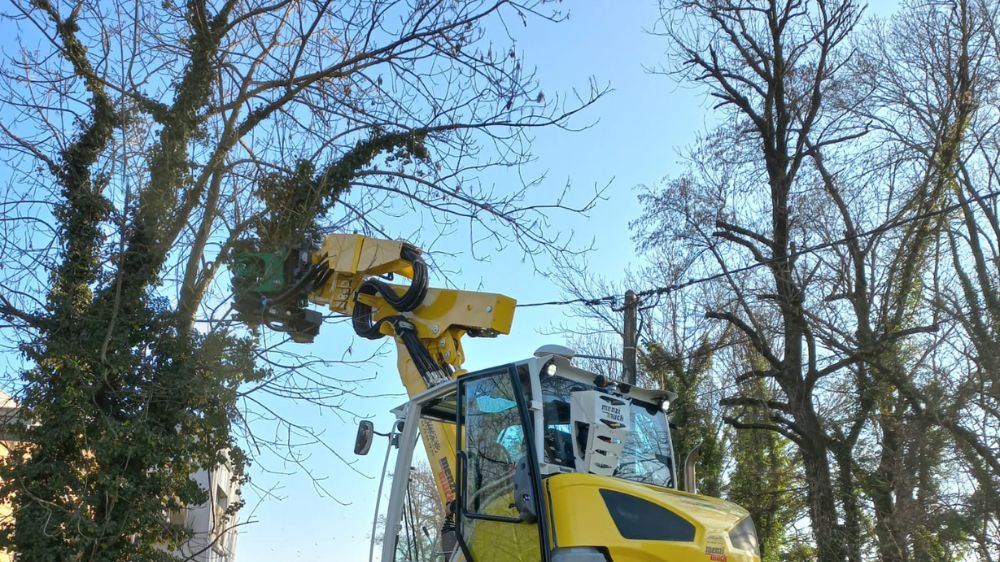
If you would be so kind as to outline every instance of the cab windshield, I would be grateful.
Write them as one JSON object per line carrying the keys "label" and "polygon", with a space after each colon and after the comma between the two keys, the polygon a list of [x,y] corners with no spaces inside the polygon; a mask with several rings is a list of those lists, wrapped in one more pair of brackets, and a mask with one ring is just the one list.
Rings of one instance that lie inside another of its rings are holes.
{"label": "cab windshield", "polygon": [[[669,488],[674,488],[672,451],[669,428],[666,417],[655,404],[634,400],[630,406],[632,426],[613,476],[633,481]],[[571,393],[578,391],[593,390],[597,387],[558,376],[549,376],[540,381],[543,393],[544,445],[545,462],[576,470],[573,442],[575,438],[581,450],[586,442],[586,435],[571,427],[570,416]]]}

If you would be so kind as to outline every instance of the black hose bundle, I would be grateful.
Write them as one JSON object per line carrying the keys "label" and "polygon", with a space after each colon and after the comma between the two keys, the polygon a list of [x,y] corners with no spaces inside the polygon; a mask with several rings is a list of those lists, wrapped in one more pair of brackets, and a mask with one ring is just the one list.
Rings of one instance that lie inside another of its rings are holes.
{"label": "black hose bundle", "polygon": [[[410,285],[405,293],[401,297],[387,284],[377,279],[367,279],[362,288],[368,287],[373,288],[394,308],[401,313],[412,310],[421,304],[426,295],[428,287],[428,276],[427,267],[418,250],[410,245],[404,245],[400,256],[412,265],[413,271],[413,277]],[[374,294],[372,291],[367,294]]]}
{"label": "black hose bundle", "polygon": [[[412,265],[413,275],[410,285],[402,296],[397,294],[390,285],[378,279],[371,278],[365,281],[358,290],[358,295],[364,294],[371,295],[380,294],[397,312],[406,312],[415,309],[424,301],[428,288],[428,274],[427,267],[418,250],[412,246],[404,244],[401,253],[401,257]],[[357,334],[367,339],[378,339],[382,337],[379,327],[381,323],[372,323],[372,308],[356,299],[352,315],[352,324]]]}
{"label": "black hose bundle", "polygon": [[[379,328],[385,321],[392,325],[395,333],[401,340],[426,383],[431,386],[447,379],[451,370],[446,366],[438,365],[420,341],[415,326],[402,315],[387,316],[374,323],[372,319],[372,307],[355,298],[355,303],[352,315],[352,324],[357,334],[367,339],[377,339],[384,337]],[[427,267],[416,248],[405,244],[401,252],[401,257],[410,263],[413,269],[413,276],[410,285],[402,295],[398,295],[391,286],[381,280],[372,278],[368,279],[360,286],[357,295],[379,295],[398,312],[406,312],[415,309],[423,302],[428,290],[428,276]]]}

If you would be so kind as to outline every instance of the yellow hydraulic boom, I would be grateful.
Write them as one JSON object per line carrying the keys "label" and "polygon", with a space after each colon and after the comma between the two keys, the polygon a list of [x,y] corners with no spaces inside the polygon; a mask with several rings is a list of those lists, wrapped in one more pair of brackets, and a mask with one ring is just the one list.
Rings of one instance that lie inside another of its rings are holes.
{"label": "yellow hydraulic boom", "polygon": [[[510,332],[516,302],[513,298],[498,294],[433,288],[428,287],[426,266],[417,248],[399,241],[379,240],[359,235],[335,234],[326,236],[320,249],[315,251],[293,249],[275,254],[243,254],[237,258],[234,268],[234,290],[237,308],[243,320],[251,324],[268,324],[271,328],[287,332],[298,342],[311,342],[318,331],[322,316],[304,308],[302,296],[337,313],[351,315],[356,333],[371,340],[391,335],[396,340],[398,369],[408,395],[412,397],[453,376],[461,375],[465,357],[461,342],[462,336],[491,337]],[[427,455],[438,486],[439,496],[445,506],[456,497],[454,466],[456,447],[454,430],[448,431],[439,423],[423,421],[421,427]],[[391,284],[378,279],[397,275],[410,279],[410,285]]]}

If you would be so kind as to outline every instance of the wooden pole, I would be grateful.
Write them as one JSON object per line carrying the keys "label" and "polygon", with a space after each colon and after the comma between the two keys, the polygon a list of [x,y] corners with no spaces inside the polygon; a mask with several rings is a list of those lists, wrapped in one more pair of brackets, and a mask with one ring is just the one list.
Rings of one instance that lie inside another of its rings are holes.
{"label": "wooden pole", "polygon": [[638,298],[634,291],[628,290],[625,294],[625,300],[623,309],[624,313],[623,346],[624,378],[625,382],[632,385],[636,385],[637,361],[636,353],[637,351],[637,318]]}

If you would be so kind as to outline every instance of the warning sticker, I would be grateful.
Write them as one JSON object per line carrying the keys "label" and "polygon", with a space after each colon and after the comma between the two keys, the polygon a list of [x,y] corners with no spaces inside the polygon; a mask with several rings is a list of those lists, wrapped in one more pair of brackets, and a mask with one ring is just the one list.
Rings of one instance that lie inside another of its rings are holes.
{"label": "warning sticker", "polygon": [[441,489],[444,491],[446,503],[454,500],[456,496],[456,483],[447,458],[442,457],[439,461],[440,469],[438,472],[438,481]]}
{"label": "warning sticker", "polygon": [[712,562],[725,562],[727,559],[725,547],[725,540],[723,536],[714,534],[706,537],[706,544],[705,553]]}

